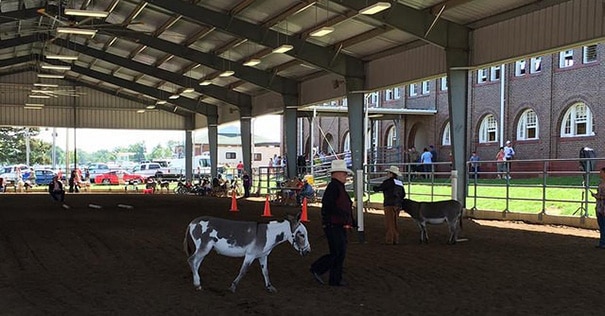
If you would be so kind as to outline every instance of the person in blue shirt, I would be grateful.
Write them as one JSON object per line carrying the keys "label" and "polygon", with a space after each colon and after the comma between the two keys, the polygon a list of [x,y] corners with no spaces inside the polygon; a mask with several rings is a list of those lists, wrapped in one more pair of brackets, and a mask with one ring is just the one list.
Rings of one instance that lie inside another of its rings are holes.
{"label": "person in blue shirt", "polygon": [[300,191],[297,195],[297,197],[296,197],[298,205],[302,205],[303,198],[307,198],[307,201],[311,199],[315,193],[313,187],[309,184],[307,179],[303,179],[303,185]]}
{"label": "person in blue shirt", "polygon": [[470,158],[469,157],[470,165],[470,171],[473,177],[474,176],[475,178],[479,178],[480,169],[480,165],[479,163],[480,159],[476,152],[474,151],[473,151]]}
{"label": "person in blue shirt", "polygon": [[431,172],[432,162],[432,155],[427,148],[424,148],[422,153],[420,157],[420,161],[422,165],[423,172],[425,172],[425,178],[428,178],[429,175],[427,175]]}

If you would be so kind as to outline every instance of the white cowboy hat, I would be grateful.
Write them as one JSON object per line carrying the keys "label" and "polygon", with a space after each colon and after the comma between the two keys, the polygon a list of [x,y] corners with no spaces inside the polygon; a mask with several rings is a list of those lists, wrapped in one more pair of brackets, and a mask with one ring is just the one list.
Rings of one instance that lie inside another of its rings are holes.
{"label": "white cowboy hat", "polygon": [[331,163],[331,167],[329,171],[330,173],[337,172],[345,172],[352,175],[354,173],[349,169],[347,168],[346,163],[344,160],[333,160]]}
{"label": "white cowboy hat", "polygon": [[396,166],[390,166],[389,168],[384,171],[389,172],[395,174],[397,176],[402,176],[402,175],[398,167]]}

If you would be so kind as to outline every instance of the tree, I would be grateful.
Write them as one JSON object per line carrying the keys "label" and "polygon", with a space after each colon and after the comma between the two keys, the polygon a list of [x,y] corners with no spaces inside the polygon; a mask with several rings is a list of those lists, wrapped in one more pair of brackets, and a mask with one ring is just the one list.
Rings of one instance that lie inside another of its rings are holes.
{"label": "tree", "polygon": [[154,159],[168,159],[172,158],[172,151],[168,148],[158,144],[158,145],[154,147],[149,155],[149,158],[153,160]]}
{"label": "tree", "polygon": [[[37,136],[39,133],[39,128],[19,127],[0,127],[0,162],[7,164],[25,163],[27,159],[26,140],[27,135],[32,136]],[[30,154],[31,152],[31,146],[30,148]]]}

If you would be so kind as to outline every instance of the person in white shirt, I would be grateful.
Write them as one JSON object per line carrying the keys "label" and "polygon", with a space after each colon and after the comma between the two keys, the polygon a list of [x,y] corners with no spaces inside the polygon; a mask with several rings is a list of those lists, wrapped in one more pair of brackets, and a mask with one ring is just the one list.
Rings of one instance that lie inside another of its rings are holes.
{"label": "person in white shirt", "polygon": [[506,140],[506,145],[504,148],[504,158],[506,162],[506,166],[507,178],[510,179],[511,166],[510,165],[510,160],[514,160],[513,159],[515,155],[515,152],[512,146],[512,144],[510,140]]}

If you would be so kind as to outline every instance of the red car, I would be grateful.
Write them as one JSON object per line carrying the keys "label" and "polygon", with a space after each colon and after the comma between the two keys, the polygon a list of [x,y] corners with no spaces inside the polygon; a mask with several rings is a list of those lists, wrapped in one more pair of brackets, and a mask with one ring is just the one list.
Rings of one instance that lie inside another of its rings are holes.
{"label": "red car", "polygon": [[142,184],[145,180],[145,177],[141,176],[142,175],[127,173],[129,172],[118,170],[120,171],[112,171],[108,172],[98,175],[94,178],[94,184],[115,184],[128,183],[132,181],[137,181]]}

